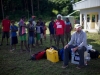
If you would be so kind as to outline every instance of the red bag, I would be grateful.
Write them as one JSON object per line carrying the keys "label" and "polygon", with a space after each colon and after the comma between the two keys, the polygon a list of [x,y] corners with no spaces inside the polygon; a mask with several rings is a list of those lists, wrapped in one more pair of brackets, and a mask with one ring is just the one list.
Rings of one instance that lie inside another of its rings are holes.
{"label": "red bag", "polygon": [[35,59],[38,60],[44,58],[45,58],[46,54],[46,51],[40,51],[42,52],[37,52],[39,53],[35,54]]}

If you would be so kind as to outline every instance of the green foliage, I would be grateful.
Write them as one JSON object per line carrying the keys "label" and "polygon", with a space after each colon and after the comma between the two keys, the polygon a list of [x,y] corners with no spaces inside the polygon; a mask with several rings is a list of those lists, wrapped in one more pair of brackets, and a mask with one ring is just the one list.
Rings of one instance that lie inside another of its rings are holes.
{"label": "green foliage", "polygon": [[[61,13],[63,15],[67,15],[71,13],[72,12],[73,12],[71,1],[72,0],[32,0],[33,2],[33,14],[40,17],[49,16],[54,16],[58,14],[59,13]],[[10,15],[11,20],[12,19],[15,19],[15,21],[18,17],[18,19],[23,15],[27,15],[25,16],[29,18],[32,14],[31,0],[2,0],[2,1],[4,8],[4,15],[7,16],[5,15]],[[2,14],[0,11],[0,19],[2,19]],[[75,0],[75,2],[79,1],[80,0]]]}
{"label": "green foliage", "polygon": [[52,11],[56,16],[58,14],[58,10],[53,9]]}

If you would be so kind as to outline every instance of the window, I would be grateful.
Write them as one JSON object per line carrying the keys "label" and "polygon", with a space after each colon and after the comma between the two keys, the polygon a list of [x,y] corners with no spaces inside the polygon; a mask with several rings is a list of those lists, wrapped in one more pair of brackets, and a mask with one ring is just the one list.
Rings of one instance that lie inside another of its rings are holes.
{"label": "window", "polygon": [[87,22],[90,22],[90,15],[87,15]]}
{"label": "window", "polygon": [[95,15],[92,15],[92,22],[95,22]]}

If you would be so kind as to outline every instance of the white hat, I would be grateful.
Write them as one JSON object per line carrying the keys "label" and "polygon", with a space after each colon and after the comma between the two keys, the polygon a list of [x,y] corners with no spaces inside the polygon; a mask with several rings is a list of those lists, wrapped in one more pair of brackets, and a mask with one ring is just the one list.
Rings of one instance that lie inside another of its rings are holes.
{"label": "white hat", "polygon": [[60,15],[61,18],[62,16],[63,15],[59,14],[57,15],[57,19]]}
{"label": "white hat", "polygon": [[79,24],[75,24],[74,28],[76,28],[76,29],[82,26]]}

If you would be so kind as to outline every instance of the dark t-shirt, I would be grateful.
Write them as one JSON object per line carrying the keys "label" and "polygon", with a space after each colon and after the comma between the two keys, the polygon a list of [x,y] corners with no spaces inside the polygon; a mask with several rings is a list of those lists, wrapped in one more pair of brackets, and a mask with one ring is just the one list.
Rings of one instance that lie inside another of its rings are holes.
{"label": "dark t-shirt", "polygon": [[54,34],[54,22],[51,21],[49,24],[49,30],[50,34]]}

